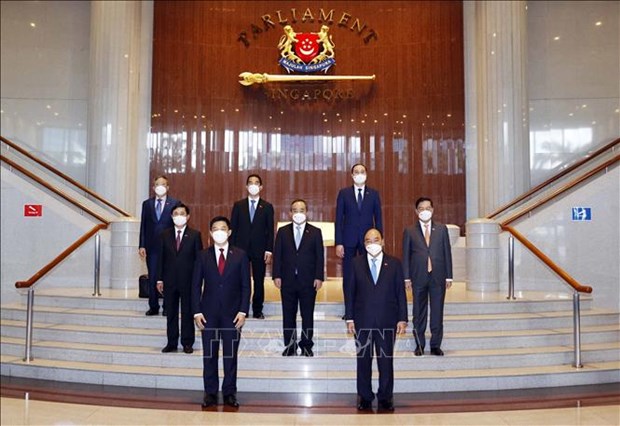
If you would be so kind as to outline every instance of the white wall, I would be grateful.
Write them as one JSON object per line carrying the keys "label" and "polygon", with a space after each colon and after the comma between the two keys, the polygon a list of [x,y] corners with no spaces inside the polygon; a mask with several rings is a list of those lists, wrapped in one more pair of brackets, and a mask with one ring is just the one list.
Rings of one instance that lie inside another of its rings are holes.
{"label": "white wall", "polygon": [[620,1],[529,1],[528,6],[528,72],[527,76],[530,116],[530,151],[531,183],[533,187],[555,174],[560,166],[582,155],[596,146],[620,136]]}
{"label": "white wall", "polygon": [[[33,185],[27,180],[3,167],[1,167],[1,210],[2,226],[0,237],[1,264],[0,269],[0,283],[2,304],[18,300],[18,294],[14,282],[26,280],[48,263],[98,222]],[[92,240],[86,243],[40,282],[42,286],[89,287],[93,285],[94,247]],[[109,268],[110,262],[109,233],[105,230],[102,234],[102,264],[101,288],[109,287]],[[24,217],[24,204],[43,204],[43,217]]]}
{"label": "white wall", "polygon": [[[618,310],[620,302],[620,168],[616,166],[607,173],[600,175],[548,205],[532,212],[531,217],[521,219],[513,226],[560,267],[582,284],[592,286],[595,306]],[[515,241],[515,291],[532,290],[554,292],[572,292],[560,279],[517,241]],[[500,273],[502,290],[507,290],[507,233],[503,233],[501,239]],[[588,222],[571,221],[572,207],[592,207],[592,220]]]}
{"label": "white wall", "polygon": [[89,83],[90,1],[2,1],[0,15],[1,32],[0,45],[0,67],[1,127],[3,136],[30,146],[34,152],[81,182],[86,182],[87,136],[87,106]]}

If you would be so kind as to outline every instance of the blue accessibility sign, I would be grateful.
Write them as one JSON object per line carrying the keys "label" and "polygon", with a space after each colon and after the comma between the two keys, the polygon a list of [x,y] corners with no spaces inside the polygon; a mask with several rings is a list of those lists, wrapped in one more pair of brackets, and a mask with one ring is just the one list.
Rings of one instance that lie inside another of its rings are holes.
{"label": "blue accessibility sign", "polygon": [[591,221],[592,219],[592,212],[590,207],[572,207],[572,221]]}

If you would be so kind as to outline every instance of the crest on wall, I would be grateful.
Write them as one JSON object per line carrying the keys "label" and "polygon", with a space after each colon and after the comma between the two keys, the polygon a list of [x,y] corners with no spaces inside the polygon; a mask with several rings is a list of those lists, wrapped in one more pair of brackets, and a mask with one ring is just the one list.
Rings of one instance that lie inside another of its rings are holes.
{"label": "crest on wall", "polygon": [[279,64],[289,72],[311,73],[321,71],[326,72],[331,66],[335,64],[334,53],[334,49],[335,45],[329,32],[329,26],[322,25],[319,32],[315,33],[296,33],[291,25],[287,25],[283,28],[284,34],[280,39],[277,47],[280,51],[280,57]]}

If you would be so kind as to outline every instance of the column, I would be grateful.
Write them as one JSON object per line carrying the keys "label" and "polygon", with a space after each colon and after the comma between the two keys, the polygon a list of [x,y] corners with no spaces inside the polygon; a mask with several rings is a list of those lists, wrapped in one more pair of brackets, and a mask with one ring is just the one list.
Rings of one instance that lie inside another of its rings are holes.
{"label": "column", "polygon": [[466,253],[467,273],[466,288],[468,291],[489,292],[498,292],[500,283],[499,276],[499,251],[500,247],[499,240],[500,227],[496,221],[488,219],[474,219],[466,223],[467,242]]}
{"label": "column", "polygon": [[527,1],[464,1],[464,23],[465,84],[467,213],[468,219],[487,215],[529,189],[530,182],[527,85],[526,81],[527,35]]}
{"label": "column", "polygon": [[140,201],[148,194],[148,137],[150,126],[150,107],[152,52],[153,1],[93,1],[91,7],[91,37],[88,146],[88,186],[123,209],[136,214]]}
{"label": "column", "polygon": [[113,289],[120,289],[125,290],[125,297],[137,297],[138,291],[138,278],[141,274],[146,273],[145,264],[137,254],[138,252],[140,225],[140,220],[133,218],[119,218],[110,224],[111,237],[110,242],[111,253],[110,270],[110,287]]}

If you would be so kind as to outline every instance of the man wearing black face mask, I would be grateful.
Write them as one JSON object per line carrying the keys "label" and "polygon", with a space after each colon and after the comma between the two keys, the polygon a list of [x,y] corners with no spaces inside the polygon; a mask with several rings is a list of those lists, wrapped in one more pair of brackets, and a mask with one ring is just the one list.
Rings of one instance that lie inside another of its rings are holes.
{"label": "man wearing black face mask", "polygon": [[443,335],[443,313],[446,290],[452,286],[452,263],[451,248],[447,226],[431,220],[433,212],[433,204],[430,198],[422,197],[417,200],[415,204],[417,215],[419,219],[415,224],[405,229],[403,236],[403,268],[406,290],[413,288],[414,301],[413,306],[413,315],[414,333],[417,334],[418,344],[414,352],[415,356],[422,356],[424,352],[429,300],[430,298],[430,328],[431,332],[430,351],[431,355],[444,356],[441,346]]}

